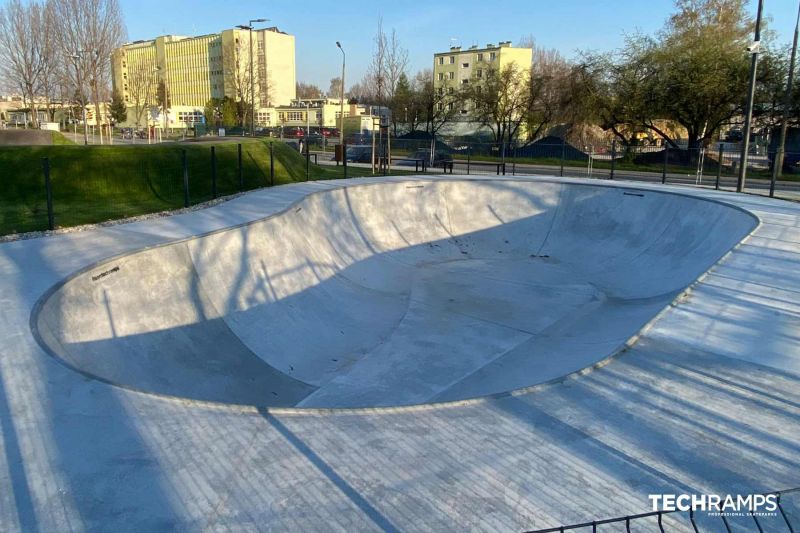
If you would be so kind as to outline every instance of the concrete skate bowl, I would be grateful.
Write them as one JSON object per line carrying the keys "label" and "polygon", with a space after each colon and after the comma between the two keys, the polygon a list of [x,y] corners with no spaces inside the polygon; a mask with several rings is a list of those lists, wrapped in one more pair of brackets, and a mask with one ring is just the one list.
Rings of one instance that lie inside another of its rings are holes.
{"label": "concrete skate bowl", "polygon": [[683,195],[615,187],[543,181],[472,180],[436,180],[355,185],[310,194],[279,214],[253,223],[115,258],[80,272],[49,291],[35,308],[31,324],[41,346],[75,370],[109,383],[146,392],[198,400],[269,407],[340,408],[398,406],[469,399],[514,390],[554,380],[593,365],[616,353],[684,290],[757,226],[756,217],[728,205]]}

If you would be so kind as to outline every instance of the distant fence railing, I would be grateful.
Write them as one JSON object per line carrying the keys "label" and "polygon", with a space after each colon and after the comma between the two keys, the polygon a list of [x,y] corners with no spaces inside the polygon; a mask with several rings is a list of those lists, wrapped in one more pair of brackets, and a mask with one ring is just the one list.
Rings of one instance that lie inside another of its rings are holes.
{"label": "distant fence railing", "polygon": [[[717,143],[708,147],[693,148],[673,147],[668,144],[657,146],[628,146],[617,143],[599,144],[576,147],[564,141],[523,144],[469,142],[453,138],[419,139],[393,138],[376,142],[372,137],[348,137],[349,146],[375,151],[377,159],[391,157],[392,165],[403,165],[405,161],[426,160],[425,171],[473,174],[539,174],[606,179],[635,180],[711,187],[722,190],[737,190],[742,157],[738,147],[729,143]],[[754,146],[748,155],[745,187],[747,192],[784,197],[800,197],[800,151],[788,151],[784,153],[780,172],[774,173],[776,153],[763,146]]]}

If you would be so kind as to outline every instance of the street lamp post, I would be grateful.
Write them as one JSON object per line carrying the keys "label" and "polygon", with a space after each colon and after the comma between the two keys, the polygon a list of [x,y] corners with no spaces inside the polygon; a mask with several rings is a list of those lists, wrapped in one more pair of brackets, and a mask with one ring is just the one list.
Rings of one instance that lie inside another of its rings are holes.
{"label": "street lamp post", "polygon": [[748,49],[751,54],[750,78],[746,109],[744,131],[744,136],[742,144],[741,158],[737,186],[737,192],[743,192],[745,187],[746,174],[752,118],[753,103],[755,92],[758,56],[760,45],[760,35],[763,6],[763,0],[759,0],[755,28],[754,40]]}
{"label": "street lamp post", "polygon": [[249,69],[251,94],[250,96],[251,112],[250,129],[251,137],[255,135],[255,86],[254,79],[253,56],[253,24],[268,21],[268,19],[261,18],[257,19],[250,19],[247,25],[241,25],[237,28],[249,30]]}
{"label": "street lamp post", "polygon": [[79,49],[76,53],[70,56],[75,61],[76,75],[78,86],[78,95],[80,96],[82,109],[82,117],[84,129],[84,145],[88,145],[88,137],[86,115],[86,108],[85,103],[83,100],[83,81],[81,71],[78,65],[78,60],[82,59],[84,51]]}
{"label": "street lamp post", "polygon": [[[336,40],[336,44],[342,53],[343,57],[342,64],[342,74],[341,79],[340,100],[340,145],[343,147],[339,149],[344,151],[344,110],[345,88],[345,71],[346,55],[340,42]],[[342,158],[345,158],[345,155],[342,151]]]}

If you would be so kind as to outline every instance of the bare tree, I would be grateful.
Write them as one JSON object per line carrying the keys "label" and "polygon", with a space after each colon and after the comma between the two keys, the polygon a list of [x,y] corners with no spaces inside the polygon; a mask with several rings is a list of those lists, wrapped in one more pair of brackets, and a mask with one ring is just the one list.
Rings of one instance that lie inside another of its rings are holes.
{"label": "bare tree", "polygon": [[139,127],[143,116],[146,116],[147,111],[153,104],[155,100],[155,90],[158,85],[158,81],[154,62],[144,61],[146,62],[138,62],[130,66],[127,73],[128,94],[133,108],[133,121],[137,128]]}
{"label": "bare tree", "polygon": [[330,80],[330,84],[327,96],[331,98],[337,98],[341,97],[341,77],[335,77]]}
{"label": "bare tree", "polygon": [[126,32],[118,0],[52,0],[59,25],[59,48],[64,56],[72,59],[74,68],[68,70],[75,87],[79,87],[79,77],[87,84],[95,107],[95,113],[99,124],[101,117],[100,99],[107,97],[110,80],[110,61],[113,51],[123,43],[126,37]]}
{"label": "bare tree", "polygon": [[452,121],[454,117],[458,112],[459,100],[459,95],[440,88],[435,88],[433,82],[433,73],[429,68],[417,73],[414,79],[414,110],[412,115],[425,123],[425,128],[428,133],[434,135],[446,124]]}
{"label": "bare tree", "polygon": [[382,19],[380,19],[378,25],[378,30],[373,39],[374,45],[373,54],[362,83],[369,94],[370,99],[381,106],[385,102],[387,74],[387,38],[383,28]]}
{"label": "bare tree", "polygon": [[402,75],[404,75],[408,66],[408,50],[402,47],[397,36],[395,28],[391,30],[391,35],[388,40],[385,57],[386,61],[387,91],[390,99],[394,98],[398,83]]}
{"label": "bare tree", "polygon": [[532,95],[529,70],[512,63],[505,66],[501,70],[489,69],[483,83],[469,83],[460,93],[460,102],[463,107],[472,106],[471,113],[475,120],[488,127],[491,131],[496,142],[507,142],[512,140],[518,133],[521,127],[529,116],[532,106]]}
{"label": "bare tree", "polygon": [[302,99],[306,99],[321,98],[323,94],[322,90],[317,86],[310,83],[296,82],[296,92],[297,98]]}
{"label": "bare tree", "polygon": [[25,3],[18,0],[9,0],[5,7],[0,8],[0,71],[10,85],[21,92],[25,105],[31,109],[33,126],[38,126],[37,102],[36,98],[39,94],[52,67],[53,61],[51,38],[53,29],[47,26],[52,19],[48,12],[51,8],[49,3],[43,3],[35,0]]}

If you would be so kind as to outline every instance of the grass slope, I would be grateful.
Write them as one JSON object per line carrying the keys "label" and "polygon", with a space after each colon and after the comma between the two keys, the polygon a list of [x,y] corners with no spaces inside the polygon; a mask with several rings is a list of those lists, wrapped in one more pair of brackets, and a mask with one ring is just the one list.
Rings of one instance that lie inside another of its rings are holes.
{"label": "grass slope", "polygon": [[[242,188],[239,181],[237,142],[101,146],[62,145],[0,147],[0,234],[6,234],[47,229],[46,198],[42,165],[43,158],[49,159],[56,227],[64,227],[92,223],[184,207],[183,172],[182,159],[185,150],[189,179],[189,200],[191,205],[212,199],[211,146],[216,150],[218,196],[272,185],[270,181],[269,142],[264,140],[243,140],[242,145]],[[306,160],[294,150],[282,142],[274,142],[274,185],[306,180]],[[332,179],[341,177],[341,169],[310,164],[309,179]],[[348,168],[348,176],[365,175],[365,169]]]}

